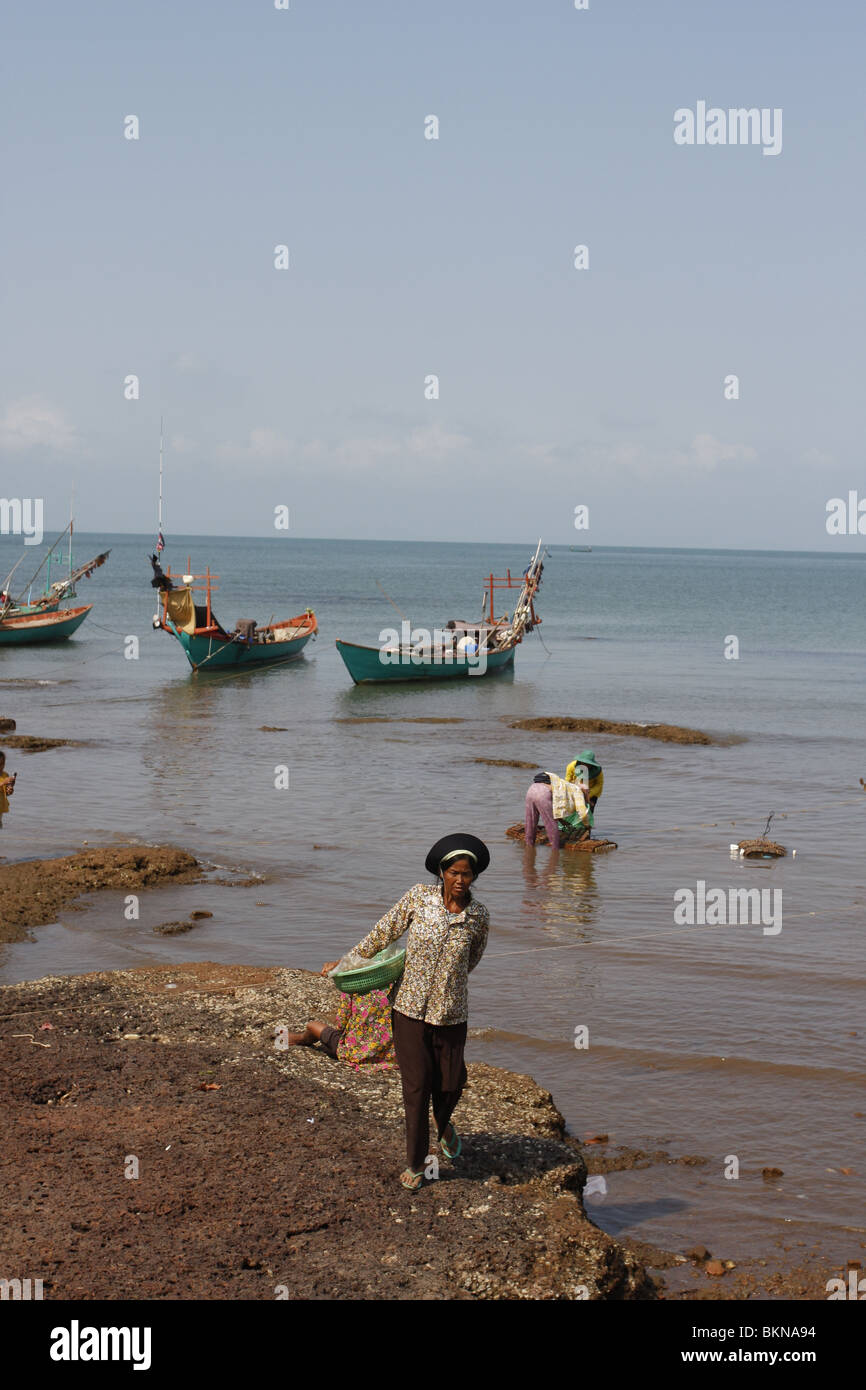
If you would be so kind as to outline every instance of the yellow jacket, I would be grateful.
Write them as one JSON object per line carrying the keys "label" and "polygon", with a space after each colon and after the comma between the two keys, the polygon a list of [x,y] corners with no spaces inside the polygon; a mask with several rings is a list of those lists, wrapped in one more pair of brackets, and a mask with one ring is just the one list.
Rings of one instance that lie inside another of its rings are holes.
{"label": "yellow jacket", "polygon": [[[600,770],[595,778],[591,779],[585,794],[588,801],[594,798],[599,798],[602,794],[604,783],[604,776],[602,771]],[[569,782],[574,782],[577,780],[576,775],[576,771],[578,764],[578,760],[574,759],[567,767],[565,776],[565,780]]]}

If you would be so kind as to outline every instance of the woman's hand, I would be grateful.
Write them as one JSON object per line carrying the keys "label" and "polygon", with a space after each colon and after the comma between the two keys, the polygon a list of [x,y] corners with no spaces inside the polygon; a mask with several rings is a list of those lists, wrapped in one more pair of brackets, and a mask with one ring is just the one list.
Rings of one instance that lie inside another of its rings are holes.
{"label": "woman's hand", "polygon": [[327,963],[323,966],[321,971],[321,975],[326,975],[339,964],[339,961],[333,961]]}

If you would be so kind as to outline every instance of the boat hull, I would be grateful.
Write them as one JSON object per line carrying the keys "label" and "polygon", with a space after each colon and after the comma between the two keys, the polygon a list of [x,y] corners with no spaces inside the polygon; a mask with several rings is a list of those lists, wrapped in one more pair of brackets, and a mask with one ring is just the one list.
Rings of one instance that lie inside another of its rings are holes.
{"label": "boat hull", "polygon": [[47,602],[36,602],[16,605],[6,613],[4,621],[11,618],[41,614],[49,614],[56,613],[60,606],[60,599]]}
{"label": "boat hull", "polygon": [[0,645],[28,645],[55,642],[67,639],[76,631],[91,610],[92,604],[81,607],[53,612],[19,616],[5,619],[0,624]]}
{"label": "boat hull", "polygon": [[513,664],[515,648],[488,653],[486,657],[486,668],[482,671],[478,669],[478,664],[459,657],[449,661],[442,660],[436,661],[431,657],[411,659],[410,655],[401,653],[398,660],[383,661],[381,649],[349,643],[337,639],[336,646],[355,684],[422,682],[467,678],[475,679],[504,670]]}
{"label": "boat hull", "polygon": [[165,626],[181,645],[193,670],[204,674],[213,671],[252,669],[283,664],[301,656],[305,647],[316,631],[315,623],[296,637],[286,640],[250,644],[228,640],[225,634],[189,634],[177,628],[169,621]]}

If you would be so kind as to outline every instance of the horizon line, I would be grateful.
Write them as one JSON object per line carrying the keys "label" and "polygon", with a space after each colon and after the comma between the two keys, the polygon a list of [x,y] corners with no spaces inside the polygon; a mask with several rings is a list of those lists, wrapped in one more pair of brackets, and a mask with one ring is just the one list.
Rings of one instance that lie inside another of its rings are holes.
{"label": "horizon line", "polygon": [[[565,541],[551,541],[544,544],[546,548],[589,550],[663,551],[713,553],[833,555],[866,555],[866,550],[830,548],[823,549],[739,546],[698,546],[599,544],[573,546]],[[214,540],[286,540],[347,543],[352,542],[383,544],[395,544],[395,537],[323,536],[299,536],[219,532],[213,533],[177,532],[177,539]],[[402,537],[397,543],[421,545],[452,545],[523,546],[535,543],[524,540],[438,540]],[[145,540],[152,533],[115,530],[75,531],[73,536],[120,536]],[[165,546],[165,551],[171,547],[169,541]]]}

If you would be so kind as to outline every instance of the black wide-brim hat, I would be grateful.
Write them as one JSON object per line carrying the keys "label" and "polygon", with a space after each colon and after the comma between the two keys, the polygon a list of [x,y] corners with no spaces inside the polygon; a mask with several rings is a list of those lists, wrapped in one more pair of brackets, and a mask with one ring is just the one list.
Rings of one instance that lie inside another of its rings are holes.
{"label": "black wide-brim hat", "polygon": [[429,872],[438,876],[442,861],[450,857],[460,857],[454,853],[463,850],[473,863],[476,875],[482,873],[490,864],[490,853],[486,845],[476,836],[465,833],[454,833],[446,836],[437,841],[426,856],[425,865]]}

